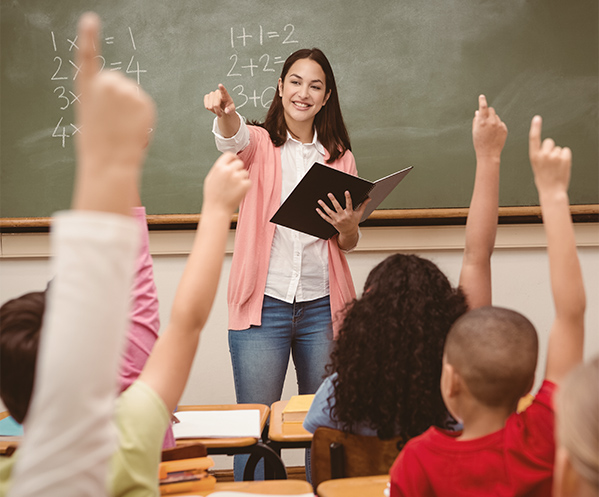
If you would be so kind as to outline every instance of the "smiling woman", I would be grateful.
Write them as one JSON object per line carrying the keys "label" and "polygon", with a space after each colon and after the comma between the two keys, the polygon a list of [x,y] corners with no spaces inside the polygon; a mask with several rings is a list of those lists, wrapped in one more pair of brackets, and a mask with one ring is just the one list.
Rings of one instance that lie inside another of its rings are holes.
{"label": "smiling woman", "polygon": [[[339,324],[338,313],[356,296],[344,252],[355,247],[359,238],[358,224],[367,202],[354,211],[349,193],[342,199],[332,199],[333,209],[320,201],[319,214],[339,232],[329,240],[323,240],[268,222],[275,212],[315,161],[319,162],[353,175],[357,173],[348,133],[342,117],[334,75],[330,64],[323,52],[315,48],[298,50],[285,61],[273,100],[263,123],[253,122],[248,125],[235,110],[235,103],[223,85],[204,97],[205,108],[217,115],[213,129],[218,150],[235,152],[243,159],[253,184],[240,208],[228,293],[229,321],[229,344],[233,367],[237,402],[271,404],[280,399],[291,352],[297,373],[299,394],[314,394],[322,381],[333,338]],[[235,460],[236,478],[240,476],[243,461]]]}
{"label": "smiling woman", "polygon": [[315,117],[326,103],[331,93],[331,89],[327,91],[325,83],[326,79],[324,72],[318,63],[310,59],[300,59],[291,66],[290,71],[285,77],[285,81],[279,80],[278,89],[282,102],[286,124],[291,135],[303,143],[308,143],[312,141],[314,133],[313,125]]}

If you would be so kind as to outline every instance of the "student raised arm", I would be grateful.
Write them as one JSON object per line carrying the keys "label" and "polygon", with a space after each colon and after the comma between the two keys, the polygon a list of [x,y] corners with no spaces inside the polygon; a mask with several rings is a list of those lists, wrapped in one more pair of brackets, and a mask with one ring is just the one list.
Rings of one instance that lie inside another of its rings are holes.
{"label": "student raised arm", "polygon": [[569,371],[582,360],[584,336],[584,318],[586,299],[581,269],[577,253],[574,233],[569,206],[568,189],[570,178],[572,156],[570,149],[556,146],[553,140],[548,138],[541,143],[542,118],[536,115],[532,120],[529,137],[529,154],[540,203],[547,240],[551,283],[555,312],[555,318],[551,329],[547,356],[546,379],[558,384]]}
{"label": "student raised arm", "polygon": [[491,257],[494,248],[498,218],[500,156],[507,137],[507,128],[493,108],[488,106],[485,95],[479,95],[479,108],[475,113],[472,126],[473,142],[477,160],[474,188],[467,218],[465,248],[459,284],[466,296],[470,309],[492,304],[491,269]]}
{"label": "student raised arm", "polygon": [[81,133],[77,135],[77,171],[71,212],[61,213],[54,219],[51,236],[56,277],[50,289],[43,324],[32,404],[25,419],[25,436],[14,467],[11,496],[105,496],[108,465],[116,442],[112,425],[113,403],[116,392],[119,356],[126,328],[130,292],[138,239],[135,221],[129,216],[135,200],[148,130],[154,122],[154,107],[151,99],[132,82],[119,74],[99,71],[97,47],[99,20],[94,14],[85,14],[80,21],[77,65],[81,70],[76,80],[80,102],[77,117]]}
{"label": "student raised arm", "polygon": [[251,184],[242,161],[232,154],[226,153],[217,160],[205,180],[202,212],[193,247],[177,290],[172,308],[170,321],[163,335],[159,338],[149,359],[139,379],[152,388],[162,399],[170,411],[174,410],[184,389],[195,355],[201,331],[209,315],[217,288],[225,252],[228,231],[232,215]]}

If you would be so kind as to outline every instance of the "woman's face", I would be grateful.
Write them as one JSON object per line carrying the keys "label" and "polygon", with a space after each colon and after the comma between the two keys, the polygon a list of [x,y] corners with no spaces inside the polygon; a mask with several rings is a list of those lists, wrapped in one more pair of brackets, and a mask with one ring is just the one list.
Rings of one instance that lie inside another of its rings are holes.
{"label": "woman's face", "polygon": [[291,66],[284,80],[279,79],[279,94],[282,100],[286,122],[289,128],[293,129],[295,125],[308,123],[311,127],[316,115],[329,99],[330,91],[326,92],[326,76],[320,65],[311,59],[300,59]]}

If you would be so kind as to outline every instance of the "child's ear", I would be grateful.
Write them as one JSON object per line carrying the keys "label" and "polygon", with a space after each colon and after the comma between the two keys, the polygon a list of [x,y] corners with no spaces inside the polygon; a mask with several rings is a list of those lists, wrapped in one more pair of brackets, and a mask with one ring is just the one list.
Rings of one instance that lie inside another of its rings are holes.
{"label": "child's ear", "polygon": [[279,95],[282,99],[283,89],[283,83],[281,78],[279,78],[278,83],[278,89]]}
{"label": "child's ear", "polygon": [[460,392],[461,388],[461,378],[453,366],[446,361],[444,361],[443,364],[442,379],[441,386],[443,397],[449,399],[456,396]]}

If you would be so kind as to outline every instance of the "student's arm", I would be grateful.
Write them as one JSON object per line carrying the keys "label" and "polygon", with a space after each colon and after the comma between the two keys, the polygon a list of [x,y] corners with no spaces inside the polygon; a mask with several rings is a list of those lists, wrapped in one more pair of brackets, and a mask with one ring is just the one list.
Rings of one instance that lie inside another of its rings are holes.
{"label": "student's arm", "polygon": [[569,206],[568,188],[571,168],[571,149],[555,146],[554,140],[546,139],[541,143],[542,118],[536,115],[532,120],[529,137],[529,154],[539,198],[547,240],[551,282],[555,311],[555,317],[550,334],[547,359],[546,379],[558,384],[567,373],[582,360],[584,335],[584,315],[586,304],[586,298]]}
{"label": "student's arm", "polygon": [[108,466],[115,444],[112,418],[119,357],[126,328],[129,295],[138,240],[135,223],[129,214],[134,201],[148,128],[153,125],[154,108],[150,99],[130,80],[121,75],[99,72],[97,53],[99,21],[95,15],[88,14],[82,17],[79,27],[77,94],[81,95],[78,107],[77,175],[73,204],[75,211],[60,214],[54,219],[51,237],[55,278],[49,291],[40,342],[32,402],[25,423],[25,434],[14,469],[11,496],[105,496]]}
{"label": "student's arm", "polygon": [[236,208],[250,186],[250,180],[241,160],[232,154],[227,153],[222,155],[216,162],[204,181],[204,198],[201,216],[193,247],[177,290],[173,304],[170,321],[165,331],[159,338],[139,379],[150,386],[163,400],[170,411],[174,410],[184,389],[195,355],[201,331],[208,317],[218,285],[231,217]]}
{"label": "student's arm", "polygon": [[500,156],[507,136],[507,128],[492,108],[488,107],[485,95],[479,95],[479,109],[476,111],[472,126],[473,140],[477,161],[474,187],[466,224],[465,245],[464,254],[459,284],[465,294],[470,309],[492,304],[491,279],[491,256],[494,249],[498,218],[498,207]]}
{"label": "student's arm", "polygon": [[218,124],[221,134],[225,138],[229,138],[234,136],[240,128],[240,119],[238,115],[235,111],[235,105],[233,100],[224,86],[225,85],[219,84],[218,89],[205,95],[204,98],[204,104],[206,109],[215,114],[218,118]]}
{"label": "student's arm", "polygon": [[157,289],[154,280],[152,258],[149,251],[149,236],[145,208],[137,205],[133,210],[133,215],[139,227],[139,242],[140,246],[138,251],[134,281],[131,293],[131,301],[130,322],[127,337],[127,343],[121,363],[119,376],[120,390],[123,391],[127,388],[137,379],[145,364],[158,337],[160,325]]}

